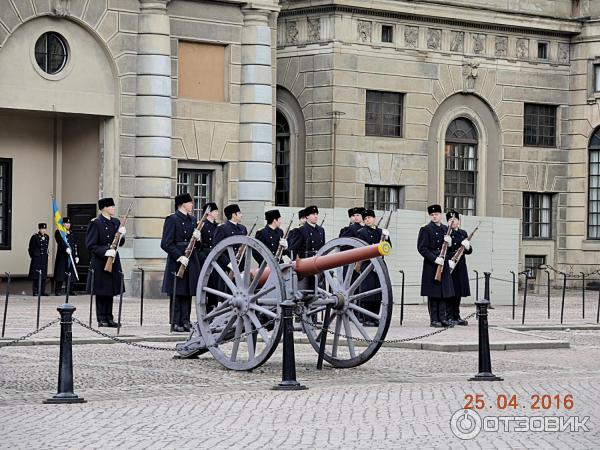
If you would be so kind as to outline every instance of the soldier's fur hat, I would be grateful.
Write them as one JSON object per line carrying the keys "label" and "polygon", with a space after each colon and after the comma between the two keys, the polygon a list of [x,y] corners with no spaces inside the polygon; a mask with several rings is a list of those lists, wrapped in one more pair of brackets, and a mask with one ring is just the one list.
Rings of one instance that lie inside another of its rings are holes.
{"label": "soldier's fur hat", "polygon": [[436,204],[428,206],[427,210],[429,215],[430,215],[434,213],[442,213],[442,208],[440,205]]}
{"label": "soldier's fur hat", "polygon": [[47,229],[47,224],[45,223],[38,223],[38,229]]}
{"label": "soldier's fur hat", "polygon": [[203,213],[206,212],[207,208],[211,208],[210,209],[211,212],[217,210],[218,210],[218,208],[217,204],[213,202],[210,202],[203,205],[202,208]]}
{"label": "soldier's fur hat", "polygon": [[460,219],[460,215],[458,211],[454,210],[451,210],[446,213],[446,218],[448,222],[451,218],[453,218]]}
{"label": "soldier's fur hat", "polygon": [[311,206],[308,206],[305,210],[306,217],[312,214],[319,214],[318,207],[314,205]]}
{"label": "soldier's fur hat", "polygon": [[281,216],[279,210],[270,210],[265,212],[265,219],[267,222],[267,224],[271,224],[274,220],[279,219]]}
{"label": "soldier's fur hat", "polygon": [[231,219],[232,215],[235,213],[242,212],[237,204],[232,204],[225,207],[224,212],[225,215],[228,220]]}
{"label": "soldier's fur hat", "polygon": [[363,217],[365,217],[369,216],[375,218],[376,216],[374,210],[370,209],[366,209],[364,212]]}
{"label": "soldier's fur hat", "polygon": [[105,198],[103,198],[99,199],[98,204],[99,211],[107,207],[114,206],[115,206],[115,202],[114,202],[113,198],[107,197]]}
{"label": "soldier's fur hat", "polygon": [[190,194],[188,193],[182,193],[184,194],[177,195],[175,198],[175,206],[178,207],[184,203],[193,202],[193,200]]}
{"label": "soldier's fur hat", "polygon": [[307,210],[303,209],[298,212],[298,217],[299,219],[306,218],[306,211]]}

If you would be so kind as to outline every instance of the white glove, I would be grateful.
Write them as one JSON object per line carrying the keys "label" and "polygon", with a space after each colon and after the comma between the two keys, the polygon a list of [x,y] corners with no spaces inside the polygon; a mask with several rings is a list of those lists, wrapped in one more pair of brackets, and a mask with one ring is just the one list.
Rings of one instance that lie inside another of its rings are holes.
{"label": "white glove", "polygon": [[469,250],[470,248],[470,241],[468,239],[464,239],[461,243],[462,246],[464,246],[465,250]]}
{"label": "white glove", "polygon": [[456,265],[456,262],[452,260],[449,260],[448,264],[449,264],[450,269],[454,269]]}
{"label": "white glove", "polygon": [[382,229],[382,235],[386,237],[386,239],[389,235],[389,230],[385,229]]}
{"label": "white glove", "polygon": [[287,240],[282,238],[281,240],[280,238],[279,244],[283,249],[287,249],[288,248],[288,244]]}
{"label": "white glove", "polygon": [[75,263],[78,264],[79,262],[79,257],[75,257]]}
{"label": "white glove", "polygon": [[192,232],[192,237],[197,240],[201,240],[201,231],[197,229],[194,229],[193,234]]}
{"label": "white glove", "polygon": [[447,235],[444,236],[444,241],[449,245],[453,244],[452,243],[452,240],[451,236]]}
{"label": "white glove", "polygon": [[123,226],[121,226],[118,230],[119,234],[120,232],[121,237],[124,237],[126,234],[126,228]]}
{"label": "white glove", "polygon": [[291,262],[291,260],[289,256],[285,255],[283,255],[282,258],[282,262],[286,264],[292,263]]}
{"label": "white glove", "polygon": [[66,248],[66,252],[69,256],[70,254],[71,256],[72,252],[71,248]]}
{"label": "white glove", "polygon": [[188,258],[184,256],[180,256],[176,261],[182,264],[187,267],[189,262],[189,258]]}
{"label": "white glove", "polygon": [[117,253],[118,252],[114,249],[110,248],[105,252],[105,257],[110,257],[115,258]]}
{"label": "white glove", "polygon": [[227,268],[230,270],[232,270],[232,264],[231,262],[227,264]]}
{"label": "white glove", "polygon": [[444,258],[440,257],[437,257],[435,261],[435,264],[442,266],[444,265]]}

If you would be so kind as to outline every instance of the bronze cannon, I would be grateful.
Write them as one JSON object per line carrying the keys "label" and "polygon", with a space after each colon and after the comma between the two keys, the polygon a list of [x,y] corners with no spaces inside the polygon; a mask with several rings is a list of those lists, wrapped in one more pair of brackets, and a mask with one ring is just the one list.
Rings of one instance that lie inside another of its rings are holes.
{"label": "bronze cannon", "polygon": [[[253,238],[246,236],[232,236],[218,243],[208,256],[199,277],[196,300],[197,320],[187,341],[176,345],[180,357],[194,357],[208,351],[225,367],[235,370],[251,370],[266,362],[276,349],[281,337],[281,302],[286,299],[294,301],[296,315],[300,317],[301,326],[313,348],[318,352],[320,340],[326,337],[325,360],[335,367],[345,368],[357,366],[367,361],[375,355],[387,333],[392,315],[392,288],[387,269],[382,257],[390,253],[391,247],[387,242],[371,245],[355,238],[337,238],[328,242],[313,257],[278,263],[265,245]],[[381,297],[378,315],[360,306],[360,300],[373,295]],[[222,256],[227,255],[230,261],[236,261],[236,250],[244,245],[240,266],[233,264],[230,272],[222,264]],[[328,336],[322,337],[320,317],[329,305],[331,309]],[[378,280],[378,287],[361,293],[361,284],[373,272]],[[207,310],[207,297],[209,293],[219,297],[219,304],[212,310]],[[219,290],[208,286],[211,277],[217,276],[224,288]],[[376,327],[366,328],[359,319],[360,314],[375,322]],[[259,254],[263,259],[258,265],[252,256]],[[360,344],[354,338],[364,339]]]}

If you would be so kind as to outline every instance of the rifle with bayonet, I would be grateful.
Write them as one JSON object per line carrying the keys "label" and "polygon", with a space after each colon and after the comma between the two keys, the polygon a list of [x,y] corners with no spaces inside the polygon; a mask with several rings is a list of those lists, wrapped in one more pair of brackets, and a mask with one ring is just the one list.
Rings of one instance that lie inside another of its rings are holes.
{"label": "rifle with bayonet", "polygon": [[[117,231],[111,244],[110,249],[117,250],[121,239],[122,235]],[[104,271],[108,272],[112,272],[115,257],[108,256],[105,266]],[[130,213],[133,206],[133,202],[131,202],[126,212],[125,216],[121,219],[120,227],[125,227]]]}
{"label": "rifle with bayonet", "polygon": [[[192,236],[184,252],[184,256],[189,260],[192,254],[196,244],[197,240],[196,238]],[[211,211],[210,206],[208,206],[205,211],[201,219],[198,223],[196,229],[199,231],[201,231],[206,221],[208,215]],[[187,266],[181,263],[177,273],[177,277],[181,279],[184,277]]]}
{"label": "rifle with bayonet", "polygon": [[327,216],[327,213],[325,213],[321,222],[320,225],[322,227],[324,223]]}
{"label": "rifle with bayonet", "polygon": [[[442,280],[442,275],[444,267],[444,265],[437,265],[436,273],[435,276],[435,280],[439,282]],[[447,253],[448,248],[448,244],[445,239],[439,256],[445,260]],[[445,236],[450,236],[452,230],[451,225],[449,222],[448,226],[448,230]],[[450,219],[453,220],[455,219]]]}
{"label": "rifle with bayonet", "polygon": [[[455,266],[450,268],[450,273],[452,273],[460,259],[463,255],[465,251],[465,247],[461,244],[460,248],[458,249],[451,260],[452,261],[453,261],[455,265],[453,265]],[[468,235],[467,240],[470,242],[481,224],[481,222],[479,222],[472,232]]]}
{"label": "rifle with bayonet", "polygon": [[[238,249],[238,250],[235,256],[235,263],[239,268],[239,264],[242,258],[244,252],[246,248],[246,244],[242,244]],[[258,218],[257,216],[247,236],[251,236],[257,224]],[[232,271],[229,275],[232,280],[234,276],[234,275]],[[232,264],[233,266],[233,262],[231,262]]]}
{"label": "rifle with bayonet", "polygon": [[[277,262],[279,262],[282,256],[285,249],[280,245],[279,244],[275,257]],[[283,239],[287,239],[288,236],[294,219],[292,218],[284,234]]]}
{"label": "rifle with bayonet", "polygon": [[[388,229],[391,219],[393,213],[391,210],[390,213],[388,217],[387,218],[385,225],[382,229]],[[384,242],[382,241],[386,240],[386,236],[383,235],[383,232],[380,241],[380,242]],[[381,222],[381,219],[383,219],[383,217],[382,215],[379,222]],[[378,226],[379,228],[379,224],[378,222]],[[385,213],[384,214],[385,216]]]}

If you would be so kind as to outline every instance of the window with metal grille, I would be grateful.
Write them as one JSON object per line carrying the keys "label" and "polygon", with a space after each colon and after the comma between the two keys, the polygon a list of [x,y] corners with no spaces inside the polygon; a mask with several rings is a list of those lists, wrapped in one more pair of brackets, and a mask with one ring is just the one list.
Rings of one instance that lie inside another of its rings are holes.
{"label": "window with metal grille", "polygon": [[556,117],[557,107],[552,105],[529,104],[525,104],[524,111],[524,146],[547,147],[553,148],[556,147]]}
{"label": "window with metal grille", "polygon": [[528,277],[532,279],[536,279],[539,271],[541,270],[540,267],[546,264],[546,255],[525,255],[525,269],[527,272]]}
{"label": "window with metal grille", "polygon": [[11,242],[10,243],[11,232],[10,228],[11,222],[11,188],[12,182],[11,178],[12,174],[12,159],[0,158],[0,250],[9,250]]}
{"label": "window with metal grille", "polygon": [[589,166],[588,189],[588,239],[600,239],[600,128],[598,128],[593,135],[590,141],[589,150]]}
{"label": "window with metal grille", "polygon": [[548,44],[546,43],[539,42],[538,44],[537,51],[538,49],[537,55],[538,59],[544,59],[544,60],[548,58],[547,52],[548,48]]}
{"label": "window with metal grille", "polygon": [[393,26],[389,25],[382,25],[381,32],[381,41],[384,43],[392,43],[393,41]]}
{"label": "window with metal grille", "polygon": [[276,164],[275,169],[276,173],[275,202],[275,206],[289,206],[290,202],[290,129],[288,122],[284,115],[277,111],[276,120]]}
{"label": "window with metal grille", "polygon": [[404,207],[401,197],[403,188],[399,186],[389,186],[365,185],[364,201],[364,205],[366,209],[393,211]]}
{"label": "window with metal grille", "polygon": [[53,32],[47,32],[38,38],[35,45],[35,58],[38,65],[43,71],[51,75],[60,72],[66,64],[67,60],[67,47],[65,39],[60,34]]}
{"label": "window with metal grille", "polygon": [[445,139],[445,206],[446,210],[454,209],[465,215],[476,215],[477,169],[478,133],[471,121],[465,118],[456,118],[448,127]]}
{"label": "window with metal grille", "polygon": [[203,216],[202,205],[208,202],[212,201],[213,193],[213,172],[208,170],[185,169],[183,168],[178,170],[177,187],[177,195],[189,192],[193,199],[194,207],[193,214],[199,218]]}
{"label": "window with metal grille", "polygon": [[532,193],[523,193],[523,238],[531,238],[550,239],[552,236],[552,194]]}
{"label": "window with metal grille", "polygon": [[365,132],[367,136],[398,137],[402,137],[402,115],[404,94],[399,93],[375,91],[367,91],[366,96],[366,127]]}

